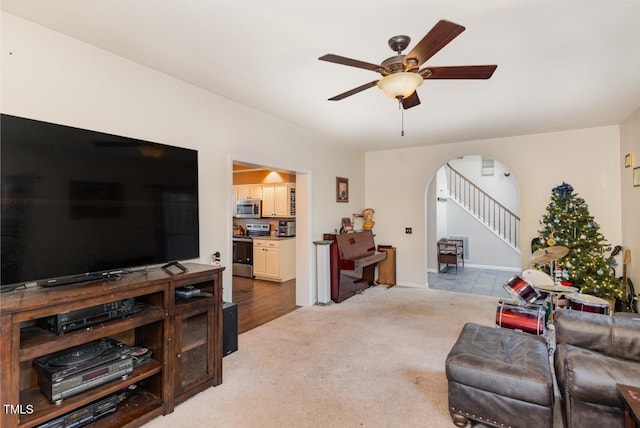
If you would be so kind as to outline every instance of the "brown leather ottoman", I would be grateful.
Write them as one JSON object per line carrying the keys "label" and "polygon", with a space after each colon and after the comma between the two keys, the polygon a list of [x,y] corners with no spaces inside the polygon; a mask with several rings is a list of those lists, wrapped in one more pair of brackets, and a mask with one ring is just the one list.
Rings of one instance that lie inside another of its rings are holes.
{"label": "brown leather ottoman", "polygon": [[448,381],[448,394],[449,408],[454,424],[459,427],[465,427],[469,419],[498,427],[552,427],[554,398],[553,381],[547,344],[544,338],[512,330],[466,323],[446,359],[446,374]]}

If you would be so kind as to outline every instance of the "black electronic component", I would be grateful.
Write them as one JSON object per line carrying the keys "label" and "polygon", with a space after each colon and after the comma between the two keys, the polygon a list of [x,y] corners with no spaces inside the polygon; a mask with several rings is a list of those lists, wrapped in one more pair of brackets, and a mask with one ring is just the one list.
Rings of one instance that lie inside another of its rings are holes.
{"label": "black electronic component", "polygon": [[51,403],[58,403],[64,399],[121,377],[126,378],[133,370],[133,361],[130,347],[123,343],[110,338],[101,339],[33,360],[33,366],[38,374],[38,382],[41,390]]}
{"label": "black electronic component", "polygon": [[43,319],[42,323],[51,331],[58,334],[87,327],[99,323],[129,315],[135,312],[135,302],[134,298],[128,298],[90,307],[54,315]]}

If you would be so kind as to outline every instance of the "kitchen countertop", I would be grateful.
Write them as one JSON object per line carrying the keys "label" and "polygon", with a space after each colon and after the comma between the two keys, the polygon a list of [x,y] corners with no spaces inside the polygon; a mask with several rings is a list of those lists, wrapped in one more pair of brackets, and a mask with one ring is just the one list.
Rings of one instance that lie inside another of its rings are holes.
{"label": "kitchen countertop", "polygon": [[284,237],[276,236],[275,237],[269,236],[256,236],[252,237],[246,236],[240,236],[234,235],[232,239],[251,240],[257,239],[262,240],[275,240],[279,241],[282,240],[295,239],[295,236],[288,237]]}
{"label": "kitchen countertop", "polygon": [[289,237],[285,237],[277,236],[273,237],[269,236],[261,236],[257,237],[253,237],[253,239],[268,240],[275,240],[279,241],[282,240],[295,239],[295,236]]}

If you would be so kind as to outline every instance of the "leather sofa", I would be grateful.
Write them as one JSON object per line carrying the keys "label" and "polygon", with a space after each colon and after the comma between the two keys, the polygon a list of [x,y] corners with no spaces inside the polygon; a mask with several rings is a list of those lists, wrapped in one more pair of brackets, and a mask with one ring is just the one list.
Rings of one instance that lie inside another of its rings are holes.
{"label": "leather sofa", "polygon": [[601,315],[593,313],[569,310],[560,310],[555,313],[556,348],[554,358],[555,373],[561,396],[565,428],[614,427],[624,427],[624,402],[616,387],[617,382],[640,387],[640,315],[636,314],[637,318],[631,317]]}

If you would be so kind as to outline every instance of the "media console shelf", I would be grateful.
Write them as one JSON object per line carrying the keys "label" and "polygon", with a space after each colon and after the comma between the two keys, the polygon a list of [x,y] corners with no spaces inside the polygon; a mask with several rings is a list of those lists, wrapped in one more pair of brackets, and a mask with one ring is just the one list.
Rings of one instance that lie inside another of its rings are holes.
{"label": "media console shelf", "polygon": [[[139,426],[155,417],[172,412],[177,404],[205,389],[222,383],[222,268],[195,264],[185,264],[189,272],[158,269],[132,273],[117,280],[109,280],[47,288],[33,287],[2,294],[0,304],[1,351],[0,356],[0,426],[25,428],[34,427],[55,419],[95,401],[123,391],[135,384],[125,401],[118,403],[117,411],[94,422],[91,427],[128,427]],[[40,390],[36,373],[32,366],[34,359],[100,339],[110,337],[131,346],[143,346],[153,351],[152,360],[136,367],[125,379],[117,379],[64,399],[58,404],[52,404]],[[60,335],[48,331],[39,321],[49,316],[130,298],[142,304],[135,313]],[[196,288],[200,291],[189,297],[176,297],[175,291],[185,287]]]}

